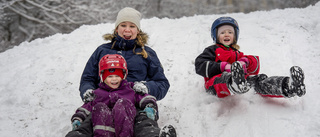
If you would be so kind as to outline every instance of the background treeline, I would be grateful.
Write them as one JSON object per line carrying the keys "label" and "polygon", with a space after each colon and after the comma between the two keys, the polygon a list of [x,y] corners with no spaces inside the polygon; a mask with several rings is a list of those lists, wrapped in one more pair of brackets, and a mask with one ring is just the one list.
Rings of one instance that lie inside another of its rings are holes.
{"label": "background treeline", "polygon": [[82,25],[87,24],[93,25],[96,24],[110,22],[114,22],[118,11],[127,6],[132,7],[142,12],[144,18],[158,17],[161,18],[177,18],[185,16],[212,14],[220,14],[236,12],[241,12],[246,13],[259,10],[283,9],[284,8],[294,7],[303,8],[316,3],[320,0],[0,0],[0,53],[24,41],[30,41],[35,39],[49,36],[58,33],[68,33]]}

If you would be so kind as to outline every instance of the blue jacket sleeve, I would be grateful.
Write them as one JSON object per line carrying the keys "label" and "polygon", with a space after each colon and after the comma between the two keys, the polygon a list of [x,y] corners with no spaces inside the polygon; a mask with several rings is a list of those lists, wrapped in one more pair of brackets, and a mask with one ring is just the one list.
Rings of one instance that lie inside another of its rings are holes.
{"label": "blue jacket sleeve", "polygon": [[149,52],[149,56],[150,60],[148,70],[148,79],[146,85],[147,86],[149,90],[149,94],[154,96],[158,100],[160,100],[164,98],[167,93],[170,86],[169,82],[166,77],[164,73],[164,70],[155,52],[153,51],[151,52]]}
{"label": "blue jacket sleeve", "polygon": [[99,58],[100,53],[98,52],[100,52],[99,48],[95,50],[95,51],[91,56],[88,61],[85,67],[81,77],[80,86],[79,91],[80,89],[80,95],[83,100],[83,94],[84,94],[86,90],[90,89],[94,89],[93,90],[98,88],[98,85],[100,82],[98,70],[98,65],[100,57]]}

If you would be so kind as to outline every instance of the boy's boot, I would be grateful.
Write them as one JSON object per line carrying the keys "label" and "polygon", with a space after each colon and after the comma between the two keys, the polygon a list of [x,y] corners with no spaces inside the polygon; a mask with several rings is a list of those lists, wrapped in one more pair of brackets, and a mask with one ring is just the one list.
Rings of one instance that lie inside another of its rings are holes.
{"label": "boy's boot", "polygon": [[236,61],[231,66],[231,81],[230,81],[227,83],[228,89],[232,92],[236,94],[242,94],[248,92],[250,88],[245,78],[245,74],[241,64],[240,62]]}
{"label": "boy's boot", "polygon": [[161,129],[159,137],[176,137],[177,135],[176,136],[176,131],[174,127],[171,125],[167,125],[165,126]]}

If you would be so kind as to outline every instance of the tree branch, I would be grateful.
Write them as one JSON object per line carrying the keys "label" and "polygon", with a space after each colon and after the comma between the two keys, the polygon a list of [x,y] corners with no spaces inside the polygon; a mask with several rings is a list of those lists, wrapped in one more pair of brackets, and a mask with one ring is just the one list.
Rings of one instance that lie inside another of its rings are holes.
{"label": "tree branch", "polygon": [[53,31],[56,33],[57,33],[60,31],[54,27],[46,22],[33,17],[29,16],[26,14],[16,9],[11,6],[8,7],[8,8],[17,14],[18,14],[27,19],[33,21],[43,24],[44,24],[48,27]]}
{"label": "tree branch", "polygon": [[52,12],[58,14],[62,15],[63,14],[68,10],[68,8],[64,11],[62,12],[55,10],[44,7],[46,6],[40,5],[32,1],[28,0],[25,1],[28,2],[28,3],[33,5],[44,10]]}

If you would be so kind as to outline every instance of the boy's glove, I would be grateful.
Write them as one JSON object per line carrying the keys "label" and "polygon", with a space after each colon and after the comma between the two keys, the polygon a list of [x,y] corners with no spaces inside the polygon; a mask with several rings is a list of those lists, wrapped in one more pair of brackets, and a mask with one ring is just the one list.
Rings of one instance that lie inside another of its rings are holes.
{"label": "boy's glove", "polygon": [[74,120],[72,123],[72,129],[73,131],[78,128],[81,124],[82,123],[78,120]]}
{"label": "boy's glove", "polygon": [[83,102],[87,103],[94,100],[94,95],[93,91],[95,91],[93,89],[90,89],[86,90],[86,91],[83,95],[83,99],[84,97]]}
{"label": "boy's glove", "polygon": [[245,75],[247,72],[247,66],[249,65],[249,61],[246,57],[242,57],[239,59],[238,60],[241,64],[243,68]]}
{"label": "boy's glove", "polygon": [[227,62],[221,62],[220,65],[221,72],[227,71],[225,72],[231,72],[231,64]]}
{"label": "boy's glove", "polygon": [[144,110],[145,114],[146,112],[147,117],[153,120],[157,120],[157,113],[156,108],[155,110],[153,104],[150,104],[146,105],[146,106]]}
{"label": "boy's glove", "polygon": [[142,94],[143,95],[148,93],[148,89],[146,85],[143,83],[146,83],[146,81],[144,81],[136,82],[138,81],[134,82],[133,90],[137,93]]}

